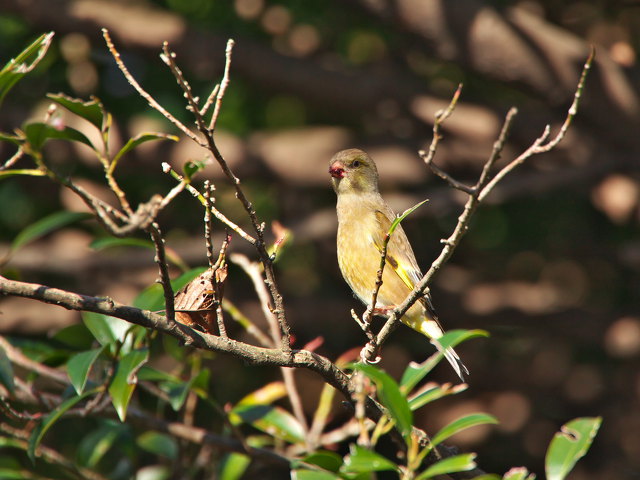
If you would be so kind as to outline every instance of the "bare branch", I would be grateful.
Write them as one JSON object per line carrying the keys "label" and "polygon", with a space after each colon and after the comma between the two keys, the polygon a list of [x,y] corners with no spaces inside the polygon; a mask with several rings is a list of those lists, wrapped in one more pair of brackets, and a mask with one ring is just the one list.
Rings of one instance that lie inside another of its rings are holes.
{"label": "bare branch", "polygon": [[227,87],[229,83],[229,77],[232,54],[232,51],[235,44],[234,39],[229,39],[227,43],[225,54],[225,65],[224,72],[220,87],[216,93],[214,110],[208,126],[209,131],[214,131],[220,111],[222,100],[226,92]]}
{"label": "bare branch", "polygon": [[157,102],[150,94],[146,92],[128,70],[121,58],[120,54],[115,47],[110,37],[108,29],[104,28],[102,30],[106,44],[116,63],[129,83],[133,86],[140,96],[144,98],[149,104],[149,105],[160,113],[183,132],[186,135],[201,146],[206,147],[206,144],[199,138],[188,128]]}

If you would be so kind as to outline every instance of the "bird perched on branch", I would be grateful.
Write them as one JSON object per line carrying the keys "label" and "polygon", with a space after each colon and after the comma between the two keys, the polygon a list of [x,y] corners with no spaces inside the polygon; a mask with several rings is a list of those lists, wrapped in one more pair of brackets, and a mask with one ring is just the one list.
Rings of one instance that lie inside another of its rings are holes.
{"label": "bird perched on branch", "polygon": [[[370,308],[379,268],[385,239],[396,216],[378,192],[378,172],[374,162],[367,153],[358,149],[349,149],[338,152],[331,160],[329,169],[333,187],[337,194],[338,233],[337,238],[337,254],[340,269],[344,278],[358,298]],[[398,226],[390,238],[387,247],[386,263],[374,311],[378,313],[388,312],[403,302],[422,277],[410,244],[402,227]],[[431,341],[444,355],[461,379],[468,371],[452,348],[443,349],[438,340],[443,334],[428,292],[402,316],[402,322],[431,339]]]}

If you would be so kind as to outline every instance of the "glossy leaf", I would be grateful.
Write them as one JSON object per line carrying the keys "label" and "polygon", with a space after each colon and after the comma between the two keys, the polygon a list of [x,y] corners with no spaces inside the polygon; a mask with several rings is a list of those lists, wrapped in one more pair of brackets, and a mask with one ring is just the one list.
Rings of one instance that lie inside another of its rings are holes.
{"label": "glossy leaf", "polygon": [[313,470],[305,469],[298,469],[293,471],[291,476],[292,480],[340,480],[342,477],[330,472],[326,471]]}
{"label": "glossy leaf", "polygon": [[426,199],[411,207],[406,210],[400,215],[396,216],[396,217],[392,223],[388,232],[389,236],[393,234],[397,227],[406,217],[412,213],[417,209],[424,204],[430,200]]}
{"label": "glossy leaf", "polygon": [[219,480],[240,480],[251,462],[251,458],[246,455],[238,453],[232,453],[225,455],[220,466],[219,477],[218,475]]}
{"label": "glossy leaf", "polygon": [[187,161],[183,167],[183,174],[186,179],[190,181],[195,174],[200,171],[204,169],[207,163],[203,161]]}
{"label": "glossy leaf", "polygon": [[93,218],[92,214],[80,212],[60,211],[47,216],[39,220],[25,228],[17,235],[12,243],[11,248],[12,253],[25,245],[46,235],[51,232],[66,226],[86,219]]}
{"label": "glossy leaf", "polygon": [[573,468],[578,460],[584,456],[589,449],[594,438],[598,431],[602,421],[602,417],[583,417],[572,420],[564,425],[559,432],[555,434],[548,448],[545,460],[545,469],[548,480],[563,480]]}
{"label": "glossy leaf", "polygon": [[47,94],[47,97],[65,108],[76,115],[90,122],[99,130],[104,131],[105,121],[107,115],[101,102],[95,97],[86,102],[80,99],[72,98],[64,94],[61,93],[57,94]]}
{"label": "glossy leaf", "polygon": [[109,170],[113,171],[119,160],[127,153],[141,144],[149,141],[160,140],[171,140],[176,142],[180,139],[173,135],[162,133],[146,132],[137,135],[127,141],[127,142],[118,152],[113,159]]}
{"label": "glossy leaf", "polygon": [[423,480],[435,477],[439,475],[443,475],[456,472],[471,470],[477,466],[474,460],[477,454],[473,453],[468,453],[445,458],[432,465],[426,470],[416,477],[416,480]]}
{"label": "glossy leaf", "polygon": [[[99,343],[103,346],[108,346],[112,353],[116,353],[116,342],[123,342],[127,333],[131,329],[135,329],[136,327],[121,319],[92,312],[85,312],[82,312],[82,318],[85,325],[94,336]],[[128,341],[120,350],[120,354],[128,353],[131,349],[133,341]],[[142,326],[138,328],[144,330]],[[128,337],[132,340],[132,335]]]}
{"label": "glossy leaf", "polygon": [[[403,392],[410,392],[444,357],[443,353],[439,351],[430,357],[423,363],[419,364],[412,362],[406,369],[403,374],[400,384]],[[488,336],[488,332],[481,330],[451,330],[443,335],[438,341],[443,348],[454,347],[463,342],[469,339]]]}
{"label": "glossy leaf", "polygon": [[434,383],[431,383],[426,385],[409,398],[409,405],[412,411],[414,411],[423,406],[443,397],[459,393],[467,389],[467,385],[465,384],[452,385],[448,383],[443,385],[438,385]]}
{"label": "glossy leaf", "polygon": [[234,423],[238,423],[238,419],[245,423],[249,424],[261,431],[266,433],[276,438],[293,443],[304,442],[304,431],[302,427],[295,417],[281,407],[270,405],[238,405],[232,411],[230,417]]}
{"label": "glossy leaf", "polygon": [[46,171],[39,169],[10,169],[6,170],[0,171],[0,179],[12,176],[46,176]]}
{"label": "glossy leaf", "polygon": [[142,434],[137,438],[136,442],[138,446],[147,451],[167,458],[171,460],[176,460],[178,455],[179,449],[175,438],[167,434],[151,431],[149,431]]}
{"label": "glossy leaf", "polygon": [[82,143],[94,149],[93,144],[84,134],[77,130],[70,127],[65,127],[59,129],[47,124],[40,122],[27,123],[23,128],[27,140],[33,150],[40,151],[47,140],[54,139],[58,139],[72,141]]}
{"label": "glossy leaf", "polygon": [[18,55],[7,63],[0,71],[0,105],[6,95],[15,84],[25,75],[34,69],[37,64],[41,61],[50,46],[54,33],[50,32],[42,35],[26,48]]}
{"label": "glossy leaf", "polygon": [[125,421],[127,408],[137,382],[137,371],[148,358],[148,349],[142,349],[140,350],[133,350],[123,357],[118,364],[114,378],[109,387],[109,392],[115,409],[121,421]]}
{"label": "glossy leaf", "polygon": [[343,463],[343,458],[339,455],[337,453],[324,450],[319,450],[310,454],[302,459],[304,463],[318,466],[326,470],[333,472],[338,472]]}
{"label": "glossy leaf", "polygon": [[280,381],[277,381],[267,384],[242,398],[238,403],[237,406],[250,405],[265,405],[270,404],[286,396],[287,392],[284,383]]}
{"label": "glossy leaf", "polygon": [[483,413],[474,413],[458,418],[444,427],[435,435],[431,439],[431,444],[435,446],[454,435],[468,428],[475,426],[489,424],[497,424],[498,420],[491,415]]}
{"label": "glossy leaf", "polygon": [[0,383],[5,386],[8,391],[13,394],[15,389],[13,370],[11,363],[4,349],[0,345]]}
{"label": "glossy leaf", "polygon": [[368,377],[376,383],[378,398],[387,409],[396,426],[405,439],[408,438],[412,430],[413,416],[407,400],[400,390],[399,386],[389,375],[382,371],[371,365],[357,364],[356,369],[362,372]]}
{"label": "glossy leaf", "polygon": [[84,390],[90,370],[92,366],[104,348],[99,348],[97,349],[91,350],[79,353],[70,358],[66,366],[68,375],[73,386],[77,394],[81,394]]}
{"label": "glossy leaf", "polygon": [[45,417],[41,421],[32,432],[29,439],[27,453],[31,460],[34,461],[35,457],[35,451],[47,431],[59,420],[62,415],[82,400],[96,393],[99,390],[95,389],[86,392],[81,395],[75,396],[66,400],[62,403]]}
{"label": "glossy leaf", "polygon": [[398,466],[393,462],[385,457],[373,451],[351,443],[350,448],[350,453],[345,457],[344,464],[341,471],[347,473],[361,473],[379,471],[398,470]]}

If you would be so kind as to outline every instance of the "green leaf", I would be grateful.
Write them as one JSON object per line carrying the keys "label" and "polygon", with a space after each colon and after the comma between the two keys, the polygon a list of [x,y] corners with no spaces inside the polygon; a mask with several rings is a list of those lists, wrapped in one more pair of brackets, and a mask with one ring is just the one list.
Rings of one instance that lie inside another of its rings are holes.
{"label": "green leaf", "polygon": [[79,441],[76,456],[77,463],[88,468],[94,468],[113,446],[117,440],[127,433],[130,427],[115,422],[111,420],[102,420],[103,425],[93,430]]}
{"label": "green leaf", "polygon": [[237,405],[231,412],[231,417],[235,417],[235,422],[239,419],[244,422],[249,424],[261,431],[266,433],[274,437],[288,442],[295,443],[303,442],[305,438],[304,430],[295,417],[281,407],[270,405]]}
{"label": "green leaf", "polygon": [[127,141],[127,142],[114,157],[110,166],[110,170],[112,173],[121,157],[139,145],[146,142],[156,140],[171,140],[177,142],[179,138],[173,135],[162,133],[150,132],[146,132],[137,135]]}
{"label": "green leaf", "polygon": [[458,418],[444,427],[435,435],[431,438],[431,444],[435,446],[452,436],[461,431],[474,426],[489,424],[497,424],[498,420],[491,415],[483,413],[474,413]]}
{"label": "green leaf", "polygon": [[407,440],[412,432],[413,416],[407,400],[400,390],[398,384],[387,374],[371,365],[358,364],[354,367],[363,373],[377,384],[377,395],[382,404],[386,407],[400,432]]}
{"label": "green leaf", "polygon": [[463,471],[471,470],[477,466],[474,460],[477,454],[473,453],[468,453],[445,458],[432,465],[426,470],[416,477],[416,480],[423,480],[446,474]]}
{"label": "green leaf", "polygon": [[84,101],[80,99],[72,98],[62,93],[56,94],[48,93],[47,97],[65,108],[76,115],[92,123],[99,131],[104,131],[105,125],[105,120],[108,115],[100,101],[94,97],[89,101]]}
{"label": "green leaf", "polygon": [[154,250],[154,244],[150,240],[133,238],[104,237],[95,240],[90,243],[90,248],[97,251],[104,250],[108,248],[121,247],[139,247]]}
{"label": "green leaf", "polygon": [[528,470],[524,467],[514,467],[504,474],[501,480],[535,480],[536,475],[528,472]]}
{"label": "green leaf", "polygon": [[[109,346],[111,352],[115,353],[115,343],[123,341],[128,330],[133,328],[131,324],[121,319],[97,313],[84,311],[82,315],[83,322],[99,343],[104,346]],[[128,343],[127,348],[122,349],[125,353],[129,350],[131,345]]]}
{"label": "green leaf", "polygon": [[572,420],[564,425],[559,432],[555,434],[546,453],[545,464],[546,475],[548,480],[561,480],[565,478],[573,468],[578,460],[584,456],[589,449],[594,438],[597,433],[602,422],[602,417],[583,417]]}
{"label": "green leaf", "polygon": [[45,434],[62,415],[82,400],[93,394],[97,393],[98,389],[94,389],[84,393],[84,394],[67,399],[45,417],[42,420],[33,431],[29,439],[27,453],[32,462],[35,461],[35,451]]}
{"label": "green leaf", "polygon": [[21,231],[12,242],[11,249],[12,255],[17,250],[27,244],[37,239],[42,237],[51,232],[73,223],[88,219],[93,218],[92,214],[81,212],[60,211],[47,216],[30,225]]}
{"label": "green leaf", "polygon": [[[438,351],[421,364],[411,363],[404,372],[400,383],[402,391],[408,393],[444,358],[444,354]],[[483,330],[450,330],[437,340],[445,351],[448,347],[452,348],[465,341],[473,338],[482,337],[486,337],[490,334]]]}
{"label": "green leaf", "polygon": [[178,446],[175,439],[169,435],[153,431],[149,431],[142,434],[137,438],[136,442],[138,446],[147,451],[167,458],[171,460],[176,460],[179,452]]}
{"label": "green leaf", "polygon": [[291,478],[294,480],[340,480],[342,477],[327,471],[310,470],[306,469],[297,469],[292,472]]}
{"label": "green leaf", "polygon": [[351,443],[350,448],[350,453],[345,457],[344,464],[340,471],[347,473],[364,473],[378,471],[386,471],[391,470],[398,471],[398,467],[395,463],[383,456],[373,451]]}
{"label": "green leaf", "polygon": [[40,151],[47,140],[52,139],[59,139],[83,143],[93,149],[95,149],[92,143],[84,134],[77,130],[70,127],[65,127],[59,129],[47,124],[40,122],[35,122],[25,125],[23,128],[26,138],[32,148],[36,151]]}
{"label": "green leaf", "polygon": [[166,466],[162,465],[148,465],[141,468],[136,472],[134,480],[169,480],[172,478],[170,469]]}
{"label": "green leaf", "polygon": [[250,457],[246,455],[238,453],[229,453],[223,458],[220,467],[219,480],[240,480],[248,467],[251,461]]}
{"label": "green leaf", "polygon": [[496,474],[482,474],[484,475],[480,475],[473,478],[473,480],[503,480],[501,479],[503,478]]}
{"label": "green leaf", "polygon": [[13,394],[15,389],[13,370],[11,363],[4,349],[0,345],[0,383],[5,386],[10,393]]}
{"label": "green leaf", "polygon": [[424,386],[420,391],[409,398],[409,405],[412,411],[414,411],[421,407],[438,399],[446,396],[459,393],[467,389],[467,384],[450,385],[452,384],[439,385],[432,383]]}
{"label": "green leaf", "polygon": [[326,470],[333,472],[338,472],[343,463],[343,458],[334,452],[323,450],[319,450],[310,454],[302,459],[302,462],[307,464],[316,465]]}
{"label": "green leaf", "polygon": [[427,202],[428,202],[428,198],[411,207],[406,210],[400,215],[396,217],[392,223],[388,232],[389,236],[393,234],[397,227],[406,217],[412,213],[418,208]]}
{"label": "green leaf", "polygon": [[0,72],[0,105],[6,95],[15,84],[25,75],[34,69],[37,64],[41,61],[50,46],[54,33],[53,31],[40,36],[17,56],[6,64]]}
{"label": "green leaf", "polygon": [[125,355],[118,364],[114,378],[109,388],[109,392],[115,409],[121,421],[125,422],[127,408],[137,382],[136,372],[148,358],[148,349],[141,349],[139,350],[134,350]]}
{"label": "green leaf", "polygon": [[187,161],[183,167],[183,175],[189,182],[195,174],[200,171],[204,169],[207,163],[204,161]]}
{"label": "green leaf", "polygon": [[89,350],[94,342],[94,337],[85,325],[81,323],[72,324],[57,331],[52,338],[55,341],[62,343],[66,346],[73,348],[80,351]]}
{"label": "green leaf", "polygon": [[20,175],[27,176],[46,176],[46,172],[44,170],[36,169],[12,169],[0,171],[0,179],[6,178],[12,176],[16,176]]}
{"label": "green leaf", "polygon": [[92,366],[105,347],[103,347],[79,353],[70,358],[67,364],[67,372],[73,386],[79,396],[83,391],[87,381],[88,375]]}

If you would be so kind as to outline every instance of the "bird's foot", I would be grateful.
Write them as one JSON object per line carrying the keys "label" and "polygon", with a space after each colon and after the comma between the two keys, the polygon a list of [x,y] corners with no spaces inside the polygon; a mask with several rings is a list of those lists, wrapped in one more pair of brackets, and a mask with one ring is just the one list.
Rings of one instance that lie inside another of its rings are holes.
{"label": "bird's foot", "polygon": [[[370,342],[363,347],[360,353],[360,358],[363,363],[368,364],[375,365],[381,361],[381,356],[375,354],[377,349],[375,345]],[[376,355],[373,360],[369,359],[374,356]]]}

